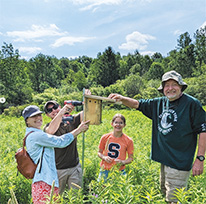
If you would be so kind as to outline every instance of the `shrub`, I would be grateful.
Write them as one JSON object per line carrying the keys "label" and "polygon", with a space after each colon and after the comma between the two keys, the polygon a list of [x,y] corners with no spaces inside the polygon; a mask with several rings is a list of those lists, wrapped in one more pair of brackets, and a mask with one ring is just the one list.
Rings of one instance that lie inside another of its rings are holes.
{"label": "shrub", "polygon": [[14,117],[21,117],[22,116],[22,112],[26,106],[30,105],[29,104],[24,104],[26,105],[17,106],[15,107],[13,106],[8,107],[10,108],[4,109],[3,115]]}

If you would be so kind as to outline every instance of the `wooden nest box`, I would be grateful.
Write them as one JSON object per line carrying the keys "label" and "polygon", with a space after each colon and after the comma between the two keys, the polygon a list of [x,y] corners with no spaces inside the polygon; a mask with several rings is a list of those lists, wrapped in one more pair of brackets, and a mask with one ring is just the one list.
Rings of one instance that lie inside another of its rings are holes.
{"label": "wooden nest box", "polygon": [[102,101],[106,101],[108,103],[112,103],[121,104],[121,102],[116,102],[116,100],[115,99],[111,99],[104,97],[97,96],[93,95],[84,95],[84,121],[90,120],[90,125],[97,125],[101,124],[102,120]]}

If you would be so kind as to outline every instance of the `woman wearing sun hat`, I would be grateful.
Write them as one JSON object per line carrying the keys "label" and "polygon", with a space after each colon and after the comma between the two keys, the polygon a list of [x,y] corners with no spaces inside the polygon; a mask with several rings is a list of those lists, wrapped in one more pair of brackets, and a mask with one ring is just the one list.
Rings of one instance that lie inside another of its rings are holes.
{"label": "woman wearing sun hat", "polygon": [[[69,145],[81,132],[85,132],[88,128],[87,121],[80,124],[78,128],[69,133],[65,134],[60,137],[48,134],[41,130],[42,122],[42,112],[38,107],[34,105],[30,105],[24,109],[22,115],[26,123],[26,135],[30,133],[26,140],[26,147],[28,152],[34,163],[37,163],[42,153],[44,147],[44,151],[42,161],[39,162],[32,183],[32,195],[33,203],[36,204],[44,203],[50,195],[51,187],[54,180],[55,184],[54,193],[58,196],[58,189],[59,185],[56,167],[55,160],[54,149],[55,147],[59,148],[63,148]],[[41,170],[39,173],[40,163],[41,165]]]}

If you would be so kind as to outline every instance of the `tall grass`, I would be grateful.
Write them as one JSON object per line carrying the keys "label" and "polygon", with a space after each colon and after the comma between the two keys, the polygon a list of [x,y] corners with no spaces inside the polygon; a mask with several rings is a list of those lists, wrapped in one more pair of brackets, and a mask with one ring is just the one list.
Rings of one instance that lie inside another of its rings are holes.
{"label": "tall grass", "polygon": [[[150,160],[151,132],[151,121],[139,112],[134,110],[108,110],[104,109],[102,115],[102,123],[96,127],[96,125],[90,126],[89,130],[84,135],[85,139],[84,156],[84,187],[78,190],[73,189],[64,193],[60,200],[60,203],[110,203],[108,204],[117,203],[125,204],[132,203],[159,203],[163,204],[166,203],[163,195],[161,194],[159,184],[159,164]],[[15,194],[18,203],[27,204],[31,204],[31,180],[26,180],[23,176],[19,175],[17,176],[16,164],[14,156],[17,149],[22,146],[22,141],[25,131],[25,124],[23,118],[10,117],[1,115],[0,118],[1,127],[0,134],[1,139],[0,154],[0,203],[7,203],[11,196],[10,191],[12,190]],[[100,160],[97,155],[99,142],[102,135],[111,131],[112,131],[111,120],[114,115],[119,112],[122,113],[126,118],[126,126],[124,129],[124,133],[131,137],[134,142],[134,161],[130,164],[126,166],[127,176],[120,176],[118,170],[114,168],[110,175],[109,182],[105,184],[96,181],[99,173],[99,166]],[[181,189],[176,192],[176,196],[181,203],[206,203],[206,171],[204,171],[203,175],[196,177],[190,177],[188,189],[187,192]],[[82,157],[82,135],[78,135],[78,146],[80,161]],[[44,124],[50,120],[47,117],[43,115]]]}

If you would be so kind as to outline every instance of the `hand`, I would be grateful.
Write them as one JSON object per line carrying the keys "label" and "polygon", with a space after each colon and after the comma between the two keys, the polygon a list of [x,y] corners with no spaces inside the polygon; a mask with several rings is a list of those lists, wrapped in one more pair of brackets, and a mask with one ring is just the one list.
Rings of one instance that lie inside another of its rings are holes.
{"label": "hand", "polygon": [[85,121],[81,122],[81,123],[78,128],[80,132],[86,132],[87,131],[89,127],[89,122],[91,121],[87,120],[89,121]]}
{"label": "hand", "polygon": [[70,104],[68,104],[64,105],[65,106],[61,109],[60,113],[61,111],[62,117],[65,113],[69,114],[73,111],[75,107],[74,106]]}
{"label": "hand", "polygon": [[198,161],[200,160],[196,159],[193,165],[192,170],[193,176],[201,175],[203,173],[204,163],[203,161]]}
{"label": "hand", "polygon": [[107,156],[103,156],[103,160],[107,162],[108,163],[112,163],[113,159],[111,157]]}
{"label": "hand", "polygon": [[123,96],[119,94],[115,93],[113,93],[109,95],[108,98],[113,99],[115,99],[117,101],[122,101]]}
{"label": "hand", "polygon": [[117,163],[115,164],[119,164],[121,166],[125,165],[124,160],[117,159],[113,160]]}
{"label": "hand", "polygon": [[89,89],[85,89],[85,95],[91,95],[91,91]]}

